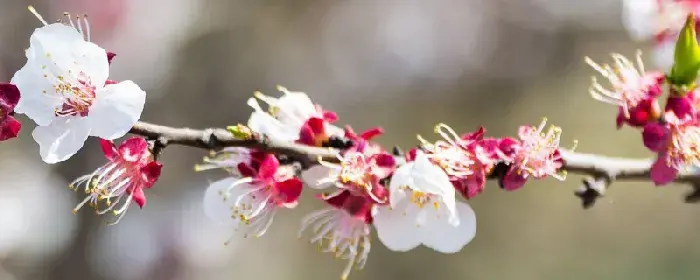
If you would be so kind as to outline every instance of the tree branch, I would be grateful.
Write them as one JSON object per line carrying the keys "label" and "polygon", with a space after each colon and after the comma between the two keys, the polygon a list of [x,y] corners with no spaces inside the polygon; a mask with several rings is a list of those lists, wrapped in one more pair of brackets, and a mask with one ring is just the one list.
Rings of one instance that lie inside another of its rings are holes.
{"label": "tree branch", "polygon": [[[176,128],[143,122],[139,122],[131,129],[130,133],[142,136],[154,141],[154,154],[158,154],[167,146],[172,144],[214,150],[226,147],[238,147],[253,148],[284,156],[300,163],[304,169],[317,163],[319,158],[330,162],[338,162],[337,151],[331,148],[325,148],[311,147],[294,143],[274,141],[262,135],[253,135],[252,139],[237,139],[231,132],[221,128],[212,128],[201,130],[186,128]],[[575,193],[582,199],[584,208],[592,206],[597,198],[604,195],[605,191],[613,181],[650,181],[650,168],[652,164],[652,159],[635,159],[607,157],[602,155],[578,153],[561,148],[561,154],[565,163],[563,169],[570,174],[588,175],[583,184]],[[676,178],[676,182],[689,184],[695,188],[686,198],[687,202],[700,202],[700,173],[696,171],[686,171]]]}
{"label": "tree branch", "polygon": [[329,162],[338,162],[336,155],[336,151],[330,148],[323,148],[313,147],[292,143],[274,141],[262,135],[254,135],[253,139],[238,139],[230,132],[225,129],[219,128],[211,128],[200,130],[185,128],[177,128],[159,125],[143,122],[137,122],[130,131],[131,134],[139,135],[155,141],[160,147],[156,152],[160,153],[167,145],[180,145],[201,148],[209,150],[215,150],[227,147],[236,147],[253,148],[276,154],[285,155],[302,164],[302,167],[307,167],[316,163],[319,158]]}

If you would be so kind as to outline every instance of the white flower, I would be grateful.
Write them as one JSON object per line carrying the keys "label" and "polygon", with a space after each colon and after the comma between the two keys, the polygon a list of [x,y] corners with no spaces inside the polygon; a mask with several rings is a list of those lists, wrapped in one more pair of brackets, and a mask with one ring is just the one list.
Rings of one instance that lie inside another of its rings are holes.
{"label": "white flower", "polygon": [[452,253],[457,252],[474,238],[476,229],[476,216],[468,204],[455,201],[455,191],[446,173],[439,167],[433,164],[424,153],[419,153],[414,161],[399,167],[393,175],[390,185],[390,206],[378,207],[377,212],[374,216],[374,225],[377,230],[379,239],[390,249],[396,251],[408,251],[422,244],[437,251],[444,253]]}
{"label": "white flower", "polygon": [[40,146],[40,153],[43,160],[48,163],[55,163],[68,159],[82,147],[88,136],[93,136],[111,140],[124,136],[139,119],[145,103],[145,92],[132,82],[128,81],[106,85],[109,69],[106,50],[88,41],[89,27],[87,21],[74,23],[70,19],[66,22],[48,24],[30,7],[45,26],[36,29],[30,38],[30,47],[26,50],[27,62],[14,76],[10,82],[19,87],[22,97],[14,111],[25,114],[39,125],[33,132],[34,139]]}
{"label": "white flower", "polygon": [[[248,122],[248,127],[255,132],[263,134],[273,139],[280,141],[297,141],[300,137],[300,132],[302,128],[310,118],[318,118],[324,120],[325,129],[329,135],[343,135],[345,131],[327,123],[334,121],[335,114],[331,112],[325,112],[313,103],[306,94],[302,92],[290,91],[284,87],[278,86],[278,90],[284,93],[283,97],[275,98],[263,94],[259,92],[255,92],[255,98],[250,98],[247,103],[254,110]],[[268,104],[269,108],[268,112],[264,111],[256,100],[256,98]]]}

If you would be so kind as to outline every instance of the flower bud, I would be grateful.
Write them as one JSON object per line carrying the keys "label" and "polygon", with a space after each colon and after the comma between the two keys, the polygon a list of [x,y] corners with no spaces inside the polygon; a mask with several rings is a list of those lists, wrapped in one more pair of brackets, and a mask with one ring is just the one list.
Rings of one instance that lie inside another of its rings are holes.
{"label": "flower bud", "polygon": [[[687,18],[686,22],[680,34],[676,43],[674,57],[674,63],[669,77],[669,81],[673,86],[692,87],[698,75],[698,70],[700,70],[700,47],[697,41],[695,27],[695,18],[693,13],[690,13]],[[679,93],[683,93],[685,91],[679,91]]]}

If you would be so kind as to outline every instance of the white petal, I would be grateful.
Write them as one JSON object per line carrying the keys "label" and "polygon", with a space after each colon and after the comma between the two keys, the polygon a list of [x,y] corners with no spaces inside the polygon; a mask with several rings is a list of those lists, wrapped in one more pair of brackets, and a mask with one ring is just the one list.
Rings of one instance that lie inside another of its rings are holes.
{"label": "white petal", "polygon": [[73,49],[74,63],[73,67],[71,69],[84,72],[86,76],[90,78],[91,83],[98,88],[103,87],[109,75],[109,64],[106,50],[91,42],[82,42],[75,45]]}
{"label": "white petal", "polygon": [[410,187],[414,190],[426,193],[435,194],[442,196],[452,196],[454,199],[455,192],[454,187],[451,183],[448,176],[443,169],[431,162],[426,155],[422,153],[417,154],[411,173],[411,177],[415,183]]}
{"label": "white petal", "polygon": [[405,200],[395,207],[379,206],[374,216],[373,224],[376,229],[379,240],[390,250],[402,252],[411,250],[421,244],[422,235],[422,229],[416,226],[416,217],[417,207]]}
{"label": "white petal", "polygon": [[333,186],[334,184],[325,179],[337,177],[339,171],[322,165],[316,165],[304,171],[303,171],[301,176],[303,181],[310,187],[314,189],[325,189]]}
{"label": "white petal", "polygon": [[74,28],[65,25],[60,23],[54,23],[49,25],[36,29],[30,38],[30,47],[27,52],[34,54],[27,56],[32,56],[39,62],[53,61],[60,68],[66,70],[70,69],[75,60],[72,55],[75,48],[80,46],[85,43],[84,39],[80,33]]}
{"label": "white petal", "polygon": [[653,49],[653,60],[656,67],[655,68],[666,71],[670,70],[673,64],[674,58],[675,43],[675,39],[673,40],[668,39],[656,44]]}
{"label": "white petal", "polygon": [[277,117],[281,122],[291,126],[300,127],[312,116],[318,115],[315,105],[313,103],[305,93],[290,91],[280,98],[278,100],[274,106],[281,108],[277,113]]}
{"label": "white petal", "polygon": [[64,103],[61,98],[52,96],[54,92],[53,86],[43,75],[38,65],[32,65],[29,62],[17,71],[11,80],[11,83],[17,86],[21,94],[19,102],[15,108],[15,112],[25,114],[40,126],[45,126],[50,124],[55,117],[55,110]]}
{"label": "white petal", "polygon": [[237,226],[239,224],[237,220],[233,219],[231,216],[232,211],[228,203],[224,199],[220,192],[225,190],[239,179],[231,177],[214,182],[206,190],[203,203],[204,211],[207,216],[214,221],[220,224]]}
{"label": "white petal", "polygon": [[90,132],[89,122],[85,118],[75,117],[60,117],[55,119],[49,126],[39,126],[35,128],[32,134],[33,137],[40,147],[40,153],[43,160],[47,163],[54,163],[63,161],[69,158],[81,149]]}
{"label": "white petal", "polygon": [[144,106],[146,93],[131,81],[124,81],[117,84],[113,84],[107,85],[104,89],[97,92],[97,97],[94,104],[90,108],[88,119],[90,120],[92,129],[91,135],[111,140],[124,136],[140,118]]}
{"label": "white petal", "polygon": [[405,197],[405,193],[399,188],[407,186],[410,187],[414,185],[412,176],[412,171],[414,163],[412,161],[397,168],[393,174],[391,178],[389,187],[390,197],[390,207],[396,207],[400,201]]}
{"label": "white petal", "polygon": [[247,125],[252,130],[267,136],[276,141],[295,141],[299,139],[299,129],[285,125],[267,113],[257,111],[252,113]]}
{"label": "white petal", "polygon": [[428,247],[443,253],[455,253],[459,251],[475,237],[476,231],[476,217],[474,212],[468,204],[461,202],[457,202],[456,206],[461,222],[457,227],[450,225],[444,217],[437,218],[437,215],[428,215],[428,221],[424,228],[423,244]]}
{"label": "white petal", "polygon": [[655,35],[656,29],[657,18],[659,15],[657,0],[623,0],[622,22],[624,26],[628,31],[634,40],[645,40],[650,38]]}

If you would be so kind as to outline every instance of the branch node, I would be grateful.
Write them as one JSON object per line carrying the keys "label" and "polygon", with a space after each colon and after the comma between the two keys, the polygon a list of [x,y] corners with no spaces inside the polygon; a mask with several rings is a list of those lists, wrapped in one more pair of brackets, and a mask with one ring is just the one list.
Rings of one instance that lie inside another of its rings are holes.
{"label": "branch node", "polygon": [[685,202],[688,203],[700,203],[700,183],[695,183],[691,186],[693,187],[692,191],[687,194],[684,199]]}
{"label": "branch node", "polygon": [[583,185],[576,190],[575,190],[574,194],[582,200],[582,206],[584,209],[588,209],[592,207],[595,203],[597,199],[605,195],[606,190],[611,181],[608,176],[601,176],[597,177],[589,177],[583,180]]}
{"label": "branch node", "polygon": [[169,143],[169,141],[165,136],[161,136],[153,140],[151,149],[154,160],[157,160],[162,153],[165,148]]}

